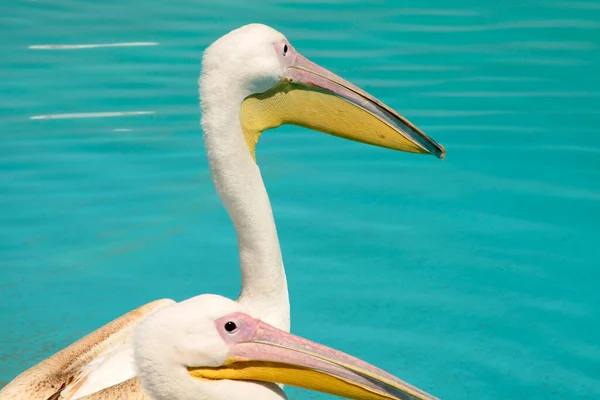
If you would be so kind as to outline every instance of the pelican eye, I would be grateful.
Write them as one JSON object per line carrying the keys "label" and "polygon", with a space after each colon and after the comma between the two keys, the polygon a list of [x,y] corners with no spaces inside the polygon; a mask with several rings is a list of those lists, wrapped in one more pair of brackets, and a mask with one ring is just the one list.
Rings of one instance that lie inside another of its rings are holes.
{"label": "pelican eye", "polygon": [[283,55],[285,56],[288,50],[288,48],[287,44],[285,44],[283,50]]}
{"label": "pelican eye", "polygon": [[231,333],[237,330],[237,326],[233,321],[230,321],[226,322],[224,327],[226,331]]}

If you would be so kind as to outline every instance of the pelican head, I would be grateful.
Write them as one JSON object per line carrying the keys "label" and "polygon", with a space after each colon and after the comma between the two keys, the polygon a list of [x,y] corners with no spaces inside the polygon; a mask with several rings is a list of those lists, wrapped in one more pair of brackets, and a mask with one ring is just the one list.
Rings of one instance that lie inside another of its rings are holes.
{"label": "pelican head", "polygon": [[159,309],[142,322],[136,331],[134,339],[134,355],[140,378],[148,394],[154,399],[186,400],[191,399],[284,399],[283,393],[276,383],[292,385],[348,398],[376,400],[392,400],[435,399],[434,397],[371,365],[341,352],[282,331],[254,317],[239,303],[217,295],[201,295],[183,302]]}
{"label": "pelican head", "polygon": [[203,124],[205,132],[222,131],[225,124],[231,123],[232,113],[237,113],[248,150],[255,160],[255,147],[262,132],[286,124],[292,124],[360,142],[413,153],[431,154],[443,159],[445,155],[445,149],[402,116],[363,90],[300,55],[286,37],[272,28],[259,24],[251,24],[232,31],[214,42],[204,53],[202,73],[200,80],[200,94],[203,111]]}

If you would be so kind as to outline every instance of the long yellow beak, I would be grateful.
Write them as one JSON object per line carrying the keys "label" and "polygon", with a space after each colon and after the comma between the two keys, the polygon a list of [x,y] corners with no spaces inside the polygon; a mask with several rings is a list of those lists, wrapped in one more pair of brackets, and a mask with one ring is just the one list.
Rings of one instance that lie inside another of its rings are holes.
{"label": "long yellow beak", "polygon": [[[435,400],[436,398],[380,369],[344,353],[285,332],[242,313],[236,313],[215,322],[217,329],[223,339],[229,346],[227,361],[219,367],[192,367],[188,369],[190,376],[203,380],[246,380],[281,383],[352,399],[377,400]],[[238,328],[236,332],[228,332],[220,328],[225,321],[234,321]]]}
{"label": "long yellow beak", "polygon": [[349,82],[303,57],[291,48],[287,56],[291,59],[280,82],[265,92],[252,95],[246,98],[242,105],[241,112],[242,129],[250,152],[255,158],[255,147],[262,132],[286,124],[301,126],[351,140],[378,146],[412,153],[431,154],[441,159],[445,158],[445,149],[405,118],[369,94]]}

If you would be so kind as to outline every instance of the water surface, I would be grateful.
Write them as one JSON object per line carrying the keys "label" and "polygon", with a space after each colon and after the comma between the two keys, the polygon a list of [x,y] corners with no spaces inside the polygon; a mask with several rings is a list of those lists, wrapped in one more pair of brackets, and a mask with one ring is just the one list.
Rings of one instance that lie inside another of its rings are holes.
{"label": "water surface", "polygon": [[[293,331],[364,358],[445,399],[600,399],[600,297],[598,273],[600,205],[600,3],[596,1],[395,1],[280,0],[262,1],[20,1],[0,4],[0,320],[0,380],[5,381],[102,324],[146,302],[165,297],[181,300],[200,293],[217,293],[235,298],[240,284],[235,234],[211,184],[199,124],[197,81],[203,49],[222,34],[249,22],[264,22],[283,32],[304,55],[359,85],[405,115],[448,149],[446,161],[370,147],[290,126],[263,135],[257,155],[275,212],[288,275],[293,312]],[[320,399],[328,396],[287,388],[291,398]]]}

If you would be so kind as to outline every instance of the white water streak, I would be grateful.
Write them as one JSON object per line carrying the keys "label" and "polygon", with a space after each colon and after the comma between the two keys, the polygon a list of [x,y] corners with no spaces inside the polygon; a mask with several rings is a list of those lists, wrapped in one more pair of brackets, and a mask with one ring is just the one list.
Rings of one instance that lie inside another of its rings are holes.
{"label": "white water streak", "polygon": [[46,115],[40,115],[32,116],[29,118],[33,120],[52,119],[67,119],[90,118],[117,117],[125,116],[140,115],[148,115],[157,113],[154,111],[122,111],[118,112],[103,112],[81,113],[50,114]]}
{"label": "white water streak", "polygon": [[94,44],[85,44],[63,45],[34,45],[28,46],[29,49],[38,50],[63,50],[86,49],[94,48],[115,47],[126,47],[149,46],[155,46],[160,44],[156,42],[125,42],[123,43],[116,43]]}

